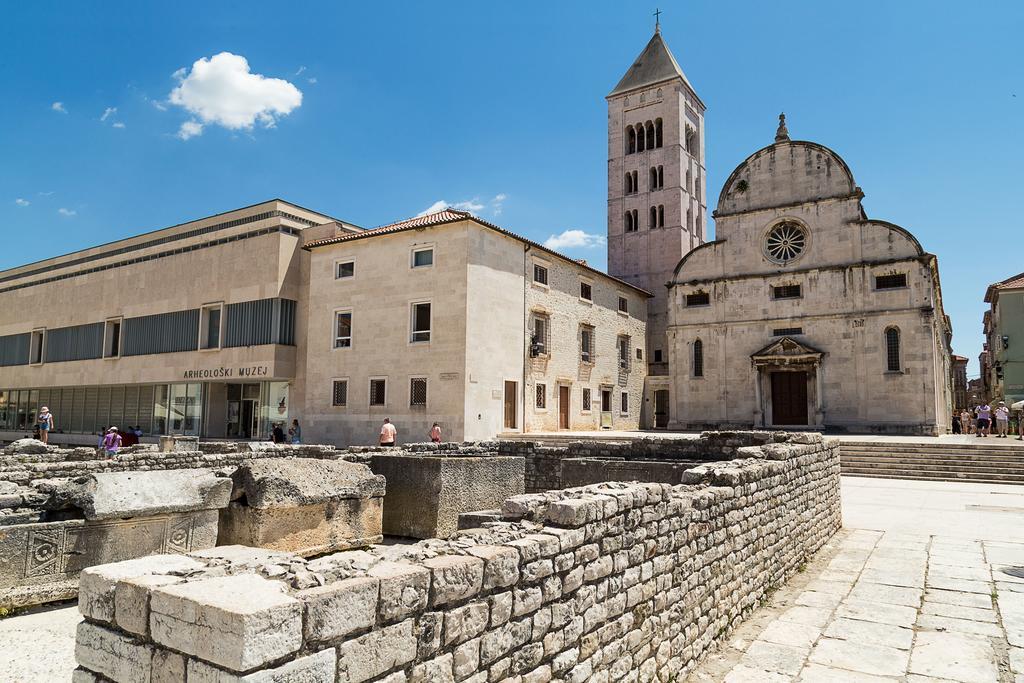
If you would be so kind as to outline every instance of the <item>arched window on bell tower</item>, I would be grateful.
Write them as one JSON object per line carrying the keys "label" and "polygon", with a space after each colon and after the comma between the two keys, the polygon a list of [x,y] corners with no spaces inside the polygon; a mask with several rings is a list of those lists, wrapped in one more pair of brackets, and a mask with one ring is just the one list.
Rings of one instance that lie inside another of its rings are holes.
{"label": "arched window on bell tower", "polygon": [[637,139],[636,132],[633,126],[631,125],[626,127],[626,154],[631,154],[637,152]]}
{"label": "arched window on bell tower", "polygon": [[657,228],[657,207],[651,206],[649,212],[649,228]]}
{"label": "arched window on bell tower", "polygon": [[651,166],[649,176],[649,189],[653,191],[654,190],[658,189],[658,180],[657,169]]}
{"label": "arched window on bell tower", "polygon": [[651,121],[647,121],[645,129],[646,133],[646,145],[647,149],[653,149],[656,147],[656,143],[655,126]]}
{"label": "arched window on bell tower", "polygon": [[663,147],[663,123],[661,118],[655,119],[655,147],[659,148]]}

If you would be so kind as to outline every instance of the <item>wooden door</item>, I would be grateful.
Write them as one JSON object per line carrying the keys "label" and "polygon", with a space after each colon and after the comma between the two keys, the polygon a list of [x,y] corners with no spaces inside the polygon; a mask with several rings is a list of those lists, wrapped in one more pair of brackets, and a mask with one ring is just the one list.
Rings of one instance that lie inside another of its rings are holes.
{"label": "wooden door", "polygon": [[773,425],[808,425],[807,389],[807,372],[771,372],[772,421]]}
{"label": "wooden door", "polygon": [[655,428],[660,429],[666,429],[669,421],[669,390],[655,390],[654,395],[655,409],[654,413],[655,419]]}
{"label": "wooden door", "polygon": [[516,429],[517,425],[517,382],[513,381],[505,381],[504,386],[504,429]]}
{"label": "wooden door", "polygon": [[559,429],[569,429],[569,414],[570,392],[570,387],[559,385]]}

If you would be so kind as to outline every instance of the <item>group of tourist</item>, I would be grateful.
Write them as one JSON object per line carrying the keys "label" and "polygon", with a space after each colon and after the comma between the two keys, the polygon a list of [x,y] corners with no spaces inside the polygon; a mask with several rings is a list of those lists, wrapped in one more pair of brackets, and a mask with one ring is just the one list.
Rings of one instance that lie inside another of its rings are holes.
{"label": "group of tourist", "polygon": [[[390,418],[385,418],[379,433],[379,446],[390,447],[397,445],[397,430],[394,424],[390,420]],[[432,443],[441,443],[442,439],[442,434],[440,424],[435,422],[428,434],[429,438]]]}
{"label": "group of tourist", "polygon": [[283,444],[288,443],[296,445],[301,444],[301,428],[298,419],[293,419],[291,425],[285,434],[283,423],[272,423],[271,439],[274,444]]}
{"label": "group of tourist", "polygon": [[[987,402],[977,406],[972,410],[965,408],[958,414],[954,414],[953,421],[953,433],[974,434],[979,438],[989,437],[992,433],[994,426],[996,437],[1001,438],[1008,438],[1010,423],[1010,411],[1005,402],[1000,401],[994,410]],[[1024,440],[1024,419],[1018,417],[1018,440]]]}

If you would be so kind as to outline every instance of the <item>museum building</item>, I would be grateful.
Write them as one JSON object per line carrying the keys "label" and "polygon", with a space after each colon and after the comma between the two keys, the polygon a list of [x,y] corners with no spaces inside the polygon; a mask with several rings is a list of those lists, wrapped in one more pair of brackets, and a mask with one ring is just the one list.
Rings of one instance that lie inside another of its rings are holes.
{"label": "museum building", "polygon": [[399,425],[401,441],[424,441],[433,422],[440,422],[446,440],[485,439],[507,430],[637,428],[643,406],[645,324],[648,293],[464,212],[448,210],[370,230],[277,199],[0,272],[0,440],[19,438],[32,430],[39,407],[48,405],[55,417],[54,442],[91,444],[105,426],[139,427],[146,436],[176,434],[229,439],[267,439],[274,423],[300,419],[305,439],[344,445],[376,442],[380,421],[388,416]]}

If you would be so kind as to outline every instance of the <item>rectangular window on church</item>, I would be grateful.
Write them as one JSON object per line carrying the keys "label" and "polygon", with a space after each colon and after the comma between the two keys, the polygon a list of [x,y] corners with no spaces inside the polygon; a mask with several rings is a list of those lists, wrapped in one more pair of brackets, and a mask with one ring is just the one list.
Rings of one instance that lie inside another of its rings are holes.
{"label": "rectangular window on church", "polygon": [[710,295],[706,292],[698,292],[686,295],[686,307],[699,306],[705,306],[710,305]]}
{"label": "rectangular window on church", "polygon": [[803,335],[802,328],[798,327],[792,327],[788,328],[777,328],[773,330],[773,336],[781,337],[782,336],[788,336]]}
{"label": "rectangular window on church", "polygon": [[907,277],[905,273],[895,274],[875,276],[875,288],[878,290],[903,288],[907,288]]}
{"label": "rectangular window on church", "polygon": [[620,296],[618,299],[618,311],[624,314],[628,314],[628,298]]}
{"label": "rectangular window on church", "polygon": [[535,390],[535,408],[539,410],[546,409],[546,384],[537,383]]}
{"label": "rectangular window on church", "polygon": [[772,286],[773,299],[786,299],[801,298],[802,294],[802,290],[801,285],[784,285],[780,286]]}
{"label": "rectangular window on church", "polygon": [[538,264],[534,264],[533,279],[534,282],[540,285],[548,285],[548,272],[547,268]]}

